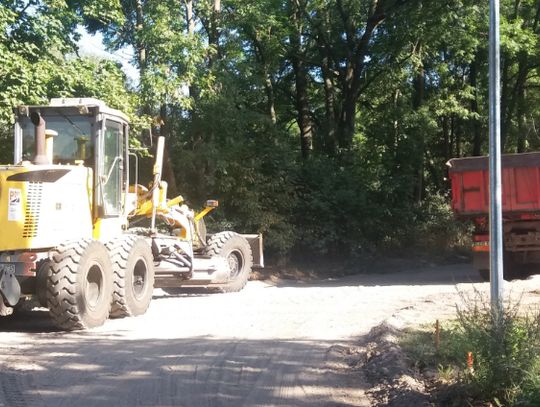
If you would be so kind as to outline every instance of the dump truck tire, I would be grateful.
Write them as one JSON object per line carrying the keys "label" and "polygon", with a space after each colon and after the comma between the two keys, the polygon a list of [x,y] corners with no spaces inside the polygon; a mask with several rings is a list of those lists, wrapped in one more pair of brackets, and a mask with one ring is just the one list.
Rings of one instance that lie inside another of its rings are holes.
{"label": "dump truck tire", "polygon": [[490,280],[490,270],[488,269],[479,269],[477,270],[481,279],[485,282],[489,282]]}
{"label": "dump truck tire", "polygon": [[[515,279],[521,279],[527,276],[526,268],[526,264],[519,263],[516,259],[514,253],[506,250],[503,253],[503,279],[507,281],[511,281]],[[489,253],[485,253],[485,257],[484,261],[485,265],[484,267],[477,269],[483,281],[488,282],[490,281],[489,256]]]}
{"label": "dump truck tire", "polygon": [[227,231],[212,235],[208,240],[205,250],[205,254],[212,257],[217,256],[225,257],[230,269],[229,281],[225,284],[218,286],[222,292],[236,292],[242,290],[246,284],[249,278],[253,264],[253,260],[251,248],[247,240],[242,236],[234,232]]}
{"label": "dump truck tire", "polygon": [[112,266],[108,251],[102,243],[88,239],[75,242],[70,242],[60,245],[52,254],[48,274],[47,305],[51,316],[56,326],[63,329],[70,330],[90,328],[102,325],[109,316],[111,291],[112,287]]}
{"label": "dump truck tire", "polygon": [[113,284],[111,308],[111,312],[110,316],[116,318],[141,315],[145,313],[151,301],[154,287],[154,268],[152,251],[149,245],[144,239],[134,235],[129,235],[124,237],[116,239],[106,244],[106,246],[109,251],[112,262],[113,270]]}

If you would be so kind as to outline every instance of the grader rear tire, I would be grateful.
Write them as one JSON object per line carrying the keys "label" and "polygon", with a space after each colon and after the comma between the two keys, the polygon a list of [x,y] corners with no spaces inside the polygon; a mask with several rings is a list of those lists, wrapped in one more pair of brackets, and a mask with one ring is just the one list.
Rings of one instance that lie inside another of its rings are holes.
{"label": "grader rear tire", "polygon": [[50,260],[43,260],[39,265],[37,269],[35,281],[36,289],[36,296],[39,303],[42,307],[47,307],[48,276],[50,269]]}
{"label": "grader rear tire", "polygon": [[212,235],[208,241],[205,250],[205,254],[209,256],[220,256],[226,258],[230,271],[229,278],[227,283],[219,286],[219,290],[223,292],[236,292],[242,290],[246,284],[249,278],[253,264],[252,250],[247,240],[242,236],[234,232],[228,231]]}
{"label": "grader rear tire", "polygon": [[52,255],[48,273],[47,302],[50,314],[55,324],[60,328],[70,330],[90,328],[102,325],[109,316],[111,291],[112,287],[112,265],[107,251],[103,244],[97,241],[86,240],[61,244]]}
{"label": "grader rear tire", "polygon": [[113,284],[111,310],[111,317],[116,318],[141,315],[145,313],[151,301],[154,287],[154,272],[153,257],[151,249],[147,242],[142,238],[135,235],[127,235],[107,243],[106,246],[109,251],[113,266]]}

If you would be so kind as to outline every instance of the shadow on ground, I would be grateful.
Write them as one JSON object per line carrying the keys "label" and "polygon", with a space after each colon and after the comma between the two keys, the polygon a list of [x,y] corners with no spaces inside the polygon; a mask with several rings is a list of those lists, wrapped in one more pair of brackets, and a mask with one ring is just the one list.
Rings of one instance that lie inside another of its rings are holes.
{"label": "shadow on ground", "polygon": [[[26,332],[41,334],[28,337],[27,346],[3,346],[0,350],[0,406],[82,406],[86,407],[99,406],[150,406],[161,407],[184,406],[314,406],[357,406],[359,402],[351,397],[363,384],[346,368],[341,368],[332,351],[332,344],[322,341],[220,340],[210,337],[140,340],[130,340],[99,332],[57,333],[42,315],[28,315],[25,324],[35,326]],[[1,331],[23,332],[19,326],[3,326]]]}
{"label": "shadow on ground", "polygon": [[465,264],[457,264],[455,265],[428,267],[408,270],[397,273],[378,273],[356,274],[338,278],[331,278],[307,280],[301,280],[274,278],[270,278],[264,281],[276,287],[325,287],[348,286],[362,286],[366,287],[381,286],[400,286],[404,285],[408,286],[413,285],[425,286],[432,285],[452,285],[464,283],[479,283],[483,282],[476,270],[473,269],[471,265]]}

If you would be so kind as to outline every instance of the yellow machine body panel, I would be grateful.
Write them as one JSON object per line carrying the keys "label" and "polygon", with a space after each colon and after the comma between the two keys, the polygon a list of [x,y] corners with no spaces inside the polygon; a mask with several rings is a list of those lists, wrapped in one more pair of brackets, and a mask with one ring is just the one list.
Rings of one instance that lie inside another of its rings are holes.
{"label": "yellow machine body panel", "polygon": [[49,248],[71,239],[92,238],[92,170],[83,166],[63,165],[17,165],[0,167],[0,251],[28,250]]}
{"label": "yellow machine body panel", "polygon": [[119,217],[101,218],[97,218],[94,223],[93,228],[93,238],[100,241],[105,242],[109,241],[122,235],[123,231],[127,229],[127,217],[123,216],[117,216]]}

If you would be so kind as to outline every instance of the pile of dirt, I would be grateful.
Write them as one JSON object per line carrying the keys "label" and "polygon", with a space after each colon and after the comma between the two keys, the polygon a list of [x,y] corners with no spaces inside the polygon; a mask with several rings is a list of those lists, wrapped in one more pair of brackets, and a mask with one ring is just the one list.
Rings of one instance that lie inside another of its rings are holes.
{"label": "pile of dirt", "polygon": [[431,406],[429,392],[424,381],[424,377],[412,367],[405,354],[397,342],[402,332],[387,322],[384,322],[372,329],[365,339],[365,361],[362,368],[368,381],[372,386],[367,393],[372,400],[372,406],[414,407]]}

